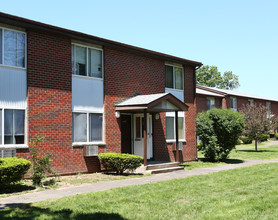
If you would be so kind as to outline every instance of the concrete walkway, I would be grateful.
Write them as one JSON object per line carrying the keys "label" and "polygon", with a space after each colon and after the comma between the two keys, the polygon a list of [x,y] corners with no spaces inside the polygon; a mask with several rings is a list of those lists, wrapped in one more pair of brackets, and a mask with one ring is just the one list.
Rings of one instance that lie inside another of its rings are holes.
{"label": "concrete walkway", "polygon": [[[278,145],[278,140],[270,140],[270,142],[266,143],[262,144],[264,145],[260,145],[256,146],[259,148],[257,149],[263,148],[270,147],[268,146]],[[251,149],[249,150],[255,149],[255,144],[253,141],[253,146],[249,146],[247,147],[245,146],[241,147],[240,145],[236,147],[237,150],[246,149]]]}
{"label": "concrete walkway", "polygon": [[278,159],[274,159],[270,160],[247,160],[243,163],[233,164],[229,164],[215,167],[195,169],[196,170],[183,170],[169,173],[159,174],[138,178],[134,178],[122,180],[118,180],[105,182],[100,182],[89,184],[84,184],[79,186],[66,188],[62,189],[41,191],[40,192],[28,193],[20,195],[16,195],[4,198],[0,198],[0,209],[16,206],[23,204],[31,203],[51,199],[55,199],[64,197],[68,196],[72,196],[83,193],[92,192],[102,191],[120,187],[135,185],[139,185],[158,182],[158,181],[169,180],[179,178],[183,178],[191,176],[201,175],[219,172],[220,171],[233,169],[243,167],[259,164],[267,163],[272,162],[278,162]]}

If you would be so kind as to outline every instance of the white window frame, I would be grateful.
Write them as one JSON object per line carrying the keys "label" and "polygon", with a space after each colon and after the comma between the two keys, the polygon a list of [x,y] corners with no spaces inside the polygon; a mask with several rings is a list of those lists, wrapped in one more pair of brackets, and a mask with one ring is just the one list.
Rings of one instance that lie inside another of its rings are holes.
{"label": "white window frame", "polygon": [[[208,110],[208,105],[207,107],[207,111],[211,110],[211,109],[215,108],[215,98],[213,97],[207,97],[207,101],[206,99],[207,102],[209,101],[210,102],[210,106]],[[211,103],[213,102],[213,108],[211,104]],[[207,104],[206,102],[206,106]]]}
{"label": "white window frame", "polygon": [[[87,121],[87,141],[85,142],[74,142],[72,139],[72,142],[73,146],[86,145],[105,145],[104,136],[105,132],[104,127],[105,126],[104,119],[104,113],[102,112],[96,112],[80,111],[73,111],[72,114],[77,113],[86,114],[87,118],[86,117]],[[94,141],[90,142],[89,139],[90,134],[90,130],[89,115],[91,114],[102,114],[102,140],[100,141]],[[73,122],[72,124],[72,129],[73,127]],[[73,137],[73,132],[72,135]]]}
{"label": "white window frame", "polygon": [[[0,144],[0,148],[7,148],[11,149],[16,148],[28,148],[27,144],[25,143],[28,143],[27,138],[27,114],[26,109],[22,108],[13,108],[9,107],[9,108],[4,107],[0,107],[0,108],[2,111],[2,113],[0,117],[2,118],[2,144]],[[25,111],[24,124],[24,144],[4,144],[4,122],[4,110],[23,110]]]}
{"label": "white window frame", "polygon": [[237,111],[237,98],[235,97],[230,97],[230,104],[231,106],[231,100],[233,100],[233,107],[230,106],[230,108],[234,111],[238,112]]}
{"label": "white window frame", "polygon": [[[102,49],[95,47],[90,46],[76,43],[72,43],[72,46],[76,46],[86,48],[86,76],[75,74],[72,70],[72,75],[76,77],[87,78],[92,79],[103,80],[104,76],[104,62],[103,53],[103,49]],[[101,51],[102,57],[102,61],[101,59],[102,65],[102,77],[100,78],[92,76],[90,76],[88,75],[89,71],[88,59],[89,55],[88,51],[90,51],[87,49],[92,49]],[[76,51],[74,48],[74,54],[71,54],[72,58],[75,58],[71,60],[75,60],[76,55]]]}
{"label": "white window frame", "polygon": [[[176,141],[175,136],[176,138],[176,123],[175,116],[171,114],[167,115],[166,114],[165,119],[166,121],[166,118],[174,118],[174,139],[167,139],[166,133],[165,134],[166,138],[166,142],[169,143],[175,142]],[[183,128],[184,138],[182,139],[179,138],[179,141],[182,142],[186,142],[185,137],[185,118],[183,114],[183,116],[179,115],[178,114],[178,118],[183,118]],[[167,132],[167,125],[165,121],[165,127],[165,128]]]}
{"label": "white window frame", "polygon": [[[2,59],[0,65],[0,67],[6,67],[10,68],[21,69],[26,70],[27,68],[27,34],[26,32],[13,29],[0,26],[0,29],[2,29],[2,35],[0,36],[2,39],[2,51],[0,51],[1,54],[2,52]],[[20,67],[7,65],[4,64],[4,32],[5,30],[21,33],[25,34],[25,54],[24,67]]]}
{"label": "white window frame", "polygon": [[[183,91],[184,89],[184,68],[178,65],[169,64],[165,64],[165,88],[178,91]],[[183,69],[182,70],[182,89],[176,89],[175,86],[175,73],[174,69],[175,67]],[[166,66],[170,66],[173,67],[173,88],[166,87]]]}

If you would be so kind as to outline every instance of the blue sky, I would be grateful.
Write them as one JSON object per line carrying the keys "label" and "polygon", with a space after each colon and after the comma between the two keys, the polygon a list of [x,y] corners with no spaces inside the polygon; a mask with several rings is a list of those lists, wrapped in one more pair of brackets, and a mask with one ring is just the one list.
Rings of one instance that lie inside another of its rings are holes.
{"label": "blue sky", "polygon": [[32,0],[22,1],[1,1],[1,11],[7,13],[62,27],[129,44],[201,62],[205,65],[215,65],[222,72],[231,70],[234,74],[239,75],[240,87],[237,91],[278,99],[278,93],[276,89],[278,82],[278,71],[276,67],[278,60],[278,1],[272,0],[259,1],[255,0],[183,0],[145,0],[136,1],[128,0],[105,0],[101,1],[89,0],[60,0],[36,1]]}

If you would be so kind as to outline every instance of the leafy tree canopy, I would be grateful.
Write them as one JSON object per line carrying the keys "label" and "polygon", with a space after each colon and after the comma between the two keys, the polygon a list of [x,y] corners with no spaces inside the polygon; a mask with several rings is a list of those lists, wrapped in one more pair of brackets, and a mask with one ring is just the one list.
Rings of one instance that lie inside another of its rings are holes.
{"label": "leafy tree canopy", "polygon": [[239,87],[240,86],[238,78],[239,77],[231,72],[233,71],[225,71],[223,75],[219,72],[217,67],[213,66],[205,65],[196,71],[196,76],[197,84],[210,87],[214,87],[222,89],[227,89],[231,90]]}

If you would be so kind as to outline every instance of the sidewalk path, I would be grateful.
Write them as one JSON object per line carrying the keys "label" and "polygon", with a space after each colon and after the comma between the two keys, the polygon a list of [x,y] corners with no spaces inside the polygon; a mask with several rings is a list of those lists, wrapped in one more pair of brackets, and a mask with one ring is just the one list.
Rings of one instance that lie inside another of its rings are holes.
{"label": "sidewalk path", "polygon": [[[266,143],[262,144],[264,145],[260,145],[256,146],[259,148],[257,149],[263,148],[270,147],[268,146],[278,145],[278,140],[271,140],[270,142]],[[245,149],[253,149],[255,148],[255,144],[253,142],[253,146],[247,146],[249,147],[244,146],[242,148],[239,144],[239,146],[236,146],[237,151],[238,150]]]}
{"label": "sidewalk path", "polygon": [[274,159],[270,160],[246,160],[246,162],[237,164],[229,164],[215,167],[203,168],[192,170],[183,170],[169,173],[159,174],[138,178],[134,178],[122,180],[118,180],[105,182],[100,182],[88,184],[84,184],[79,186],[66,188],[62,189],[41,191],[42,192],[26,193],[26,194],[10,196],[11,197],[0,198],[0,209],[16,206],[23,204],[32,203],[50,199],[55,199],[64,197],[68,196],[72,196],[83,193],[92,192],[102,191],[120,187],[135,185],[139,185],[157,182],[160,181],[186,177],[214,173],[225,170],[228,170],[243,167],[259,164],[267,163],[272,162],[278,162],[278,159]]}

